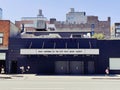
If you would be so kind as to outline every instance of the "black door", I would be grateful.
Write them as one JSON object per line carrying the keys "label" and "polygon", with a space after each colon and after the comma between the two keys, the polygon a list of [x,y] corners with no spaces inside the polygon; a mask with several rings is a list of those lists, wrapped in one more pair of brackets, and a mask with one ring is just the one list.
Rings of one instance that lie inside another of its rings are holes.
{"label": "black door", "polygon": [[17,72],[17,61],[11,61],[11,72],[12,74],[16,74]]}
{"label": "black door", "polygon": [[95,66],[94,61],[88,61],[88,74],[94,74],[95,72]]}

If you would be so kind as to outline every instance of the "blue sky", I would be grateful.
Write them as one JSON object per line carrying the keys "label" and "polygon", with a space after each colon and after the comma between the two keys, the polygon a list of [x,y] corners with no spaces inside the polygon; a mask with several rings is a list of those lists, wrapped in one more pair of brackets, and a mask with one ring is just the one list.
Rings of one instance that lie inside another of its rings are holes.
{"label": "blue sky", "polygon": [[112,20],[112,23],[116,22],[120,22],[120,11],[119,13],[120,7],[120,0],[0,0],[0,8],[4,9],[3,10],[3,19],[8,19],[12,21],[13,22],[21,19],[21,17],[35,17],[38,13],[38,9],[42,9],[43,11],[44,16],[48,18],[48,19],[51,18],[55,17],[57,20],[64,21],[66,16],[66,13],[70,11],[70,8],[75,8],[75,11],[85,11],[87,15],[91,15],[98,16],[99,18],[99,20],[107,20],[107,16],[108,17],[110,16]]}

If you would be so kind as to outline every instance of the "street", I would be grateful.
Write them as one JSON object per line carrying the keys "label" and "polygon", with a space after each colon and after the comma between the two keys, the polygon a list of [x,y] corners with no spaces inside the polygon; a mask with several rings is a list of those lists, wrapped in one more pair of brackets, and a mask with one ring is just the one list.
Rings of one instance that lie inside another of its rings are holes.
{"label": "street", "polygon": [[101,76],[104,78],[98,77],[96,77],[92,76],[93,77],[88,76],[26,76],[22,77],[14,77],[11,79],[1,79],[0,82],[0,90],[120,90],[120,79],[118,78],[105,78],[105,76]]}

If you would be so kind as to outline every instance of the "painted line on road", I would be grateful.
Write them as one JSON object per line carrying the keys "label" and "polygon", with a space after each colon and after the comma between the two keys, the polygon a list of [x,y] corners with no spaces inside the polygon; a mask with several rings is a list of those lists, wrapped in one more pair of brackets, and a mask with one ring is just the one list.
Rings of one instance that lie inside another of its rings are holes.
{"label": "painted line on road", "polygon": [[12,88],[15,90],[65,90],[65,88]]}

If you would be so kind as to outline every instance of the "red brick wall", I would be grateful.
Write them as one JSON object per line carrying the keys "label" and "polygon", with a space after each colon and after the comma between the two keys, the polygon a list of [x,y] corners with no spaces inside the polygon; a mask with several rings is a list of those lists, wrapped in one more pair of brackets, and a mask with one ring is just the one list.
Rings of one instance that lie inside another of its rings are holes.
{"label": "red brick wall", "polygon": [[62,28],[69,28],[70,29],[75,28],[79,28],[81,30],[91,30],[91,25],[94,24],[95,26],[94,30],[96,34],[97,33],[102,33],[106,36],[110,36],[110,18],[109,16],[107,21],[99,21],[97,16],[88,16],[87,19],[87,23],[83,24],[66,24],[56,23],[56,28],[60,28],[62,31]]}
{"label": "red brick wall", "polygon": [[35,23],[31,20],[24,20],[22,21],[15,21],[15,24],[20,30],[21,24],[33,24]]}
{"label": "red brick wall", "polygon": [[[66,29],[67,32],[68,29],[71,30],[75,29],[82,30],[84,31],[85,30],[91,30],[91,24],[94,24],[95,26],[94,30],[96,34],[97,33],[102,33],[106,35],[104,36],[110,36],[110,23],[111,21],[109,16],[108,19],[109,20],[104,21],[100,21],[98,20],[98,16],[87,16],[87,23],[83,24],[82,23],[80,24],[66,24],[62,23],[59,21],[55,21],[54,23],[57,29],[61,29],[62,30]],[[24,20],[22,21],[17,21],[15,22],[16,26],[20,28],[20,26],[22,23],[27,24],[32,24],[33,22],[29,20],[27,21],[28,20]],[[34,28],[30,27],[25,27],[26,29],[26,31],[30,31],[35,30]]]}
{"label": "red brick wall", "polygon": [[3,33],[4,34],[3,39],[3,45],[0,45],[0,47],[8,47],[8,43],[10,32],[10,21],[8,20],[0,20],[0,33]]}
{"label": "red brick wall", "polygon": [[[15,21],[15,25],[19,28],[20,31],[21,29],[21,24],[25,24],[23,25],[28,24],[33,24],[35,23],[31,20],[24,20],[22,21]],[[24,27],[26,31],[35,31],[35,28],[33,27]]]}

